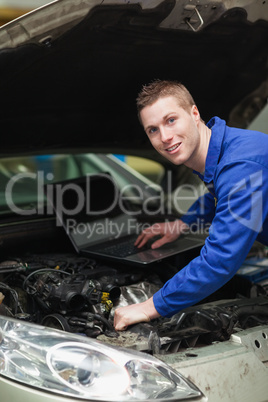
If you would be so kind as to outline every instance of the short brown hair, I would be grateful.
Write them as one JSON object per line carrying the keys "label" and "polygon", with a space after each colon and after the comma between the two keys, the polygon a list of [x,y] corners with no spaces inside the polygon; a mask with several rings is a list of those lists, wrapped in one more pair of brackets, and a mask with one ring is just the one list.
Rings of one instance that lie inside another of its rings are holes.
{"label": "short brown hair", "polygon": [[143,108],[154,103],[160,98],[164,97],[173,96],[177,99],[179,106],[189,112],[192,106],[195,105],[194,99],[186,87],[179,82],[175,81],[161,80],[155,80],[149,84],[143,86],[136,100],[137,107],[139,119],[140,117],[140,113]]}

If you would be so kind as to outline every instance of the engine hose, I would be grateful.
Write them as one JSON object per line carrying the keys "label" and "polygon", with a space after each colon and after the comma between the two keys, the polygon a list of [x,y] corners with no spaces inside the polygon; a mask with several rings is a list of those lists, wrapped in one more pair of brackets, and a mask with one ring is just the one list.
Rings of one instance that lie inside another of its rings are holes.
{"label": "engine hose", "polygon": [[113,326],[109,320],[102,316],[98,314],[94,314],[94,319],[96,319],[96,320],[101,322],[105,325],[107,329],[114,332],[115,330]]}
{"label": "engine hose", "polygon": [[227,332],[230,335],[236,322],[241,320],[240,319],[245,315],[254,315],[252,314],[266,316],[268,317],[268,306],[253,305],[251,306],[243,306],[238,308],[230,317],[230,322],[228,327]]}

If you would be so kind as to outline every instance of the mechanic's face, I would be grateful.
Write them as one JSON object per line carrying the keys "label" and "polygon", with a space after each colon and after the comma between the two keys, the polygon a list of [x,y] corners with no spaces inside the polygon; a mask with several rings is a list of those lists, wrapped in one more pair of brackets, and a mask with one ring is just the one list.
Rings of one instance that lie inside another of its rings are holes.
{"label": "mechanic's face", "polygon": [[186,112],[183,108],[179,106],[175,97],[170,96],[168,97],[160,98],[154,103],[143,108],[140,113],[141,120],[145,130],[153,146],[158,152],[176,165],[184,164],[189,167],[193,168],[200,149],[200,134],[198,129],[200,121],[200,116],[196,106],[192,106],[190,111]]}

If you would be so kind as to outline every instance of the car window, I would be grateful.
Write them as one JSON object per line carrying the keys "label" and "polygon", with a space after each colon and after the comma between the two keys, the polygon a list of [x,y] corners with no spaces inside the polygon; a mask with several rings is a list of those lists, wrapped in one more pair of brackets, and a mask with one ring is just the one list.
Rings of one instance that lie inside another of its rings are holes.
{"label": "car window", "polygon": [[159,163],[155,161],[144,158],[131,156],[126,156],[125,161],[127,165],[131,167],[144,176],[152,181],[157,184],[160,184],[164,174],[164,167]]}
{"label": "car window", "polygon": [[26,216],[28,211],[34,211],[32,207],[43,203],[45,199],[43,189],[44,185],[50,183],[77,178],[90,174],[109,172],[116,182],[120,189],[125,188],[128,196],[137,195],[137,188],[142,191],[145,195],[150,196],[156,191],[154,183],[131,168],[124,162],[112,155],[96,154],[81,154],[73,155],[69,154],[65,155],[54,155],[29,156],[14,158],[4,158],[0,160],[0,213],[13,212],[22,213],[23,210]]}
{"label": "car window", "polygon": [[[176,172],[180,172],[179,168],[172,172],[166,171],[161,164],[147,159],[128,156],[121,157],[109,154],[59,154],[57,155],[27,156],[14,158],[5,158],[0,160],[0,214],[15,213],[26,215],[31,215],[35,209],[41,210],[46,202],[43,189],[45,184],[78,178],[90,174],[109,172],[126,198],[129,197],[133,206],[140,206],[144,200],[150,199],[150,209],[159,210],[159,204],[164,200],[165,205],[170,205],[169,213],[184,214],[196,199],[206,191],[200,180],[190,172],[181,172],[176,179]],[[166,195],[161,198],[160,193]],[[176,185],[171,184],[176,180]]]}

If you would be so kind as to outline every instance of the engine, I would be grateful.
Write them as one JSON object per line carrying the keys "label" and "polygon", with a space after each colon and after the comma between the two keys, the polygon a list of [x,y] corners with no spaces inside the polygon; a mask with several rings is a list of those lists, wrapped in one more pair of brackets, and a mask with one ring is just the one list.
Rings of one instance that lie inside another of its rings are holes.
{"label": "engine", "polygon": [[256,284],[237,276],[231,281],[226,289],[222,288],[220,291],[198,305],[188,308],[170,318],[160,318],[147,323],[142,323],[129,327],[127,331],[117,333],[113,326],[114,311],[117,307],[144,301],[153,295],[164,283],[168,276],[174,274],[173,269],[167,266],[164,275],[158,270],[142,270],[131,267],[109,266],[98,263],[96,261],[75,255],[42,254],[25,256],[2,262],[0,266],[0,314],[58,329],[96,338],[109,344],[137,349],[151,353],[170,353],[191,347],[191,348],[229,339],[230,335],[239,330],[262,324],[268,323],[268,280]]}

